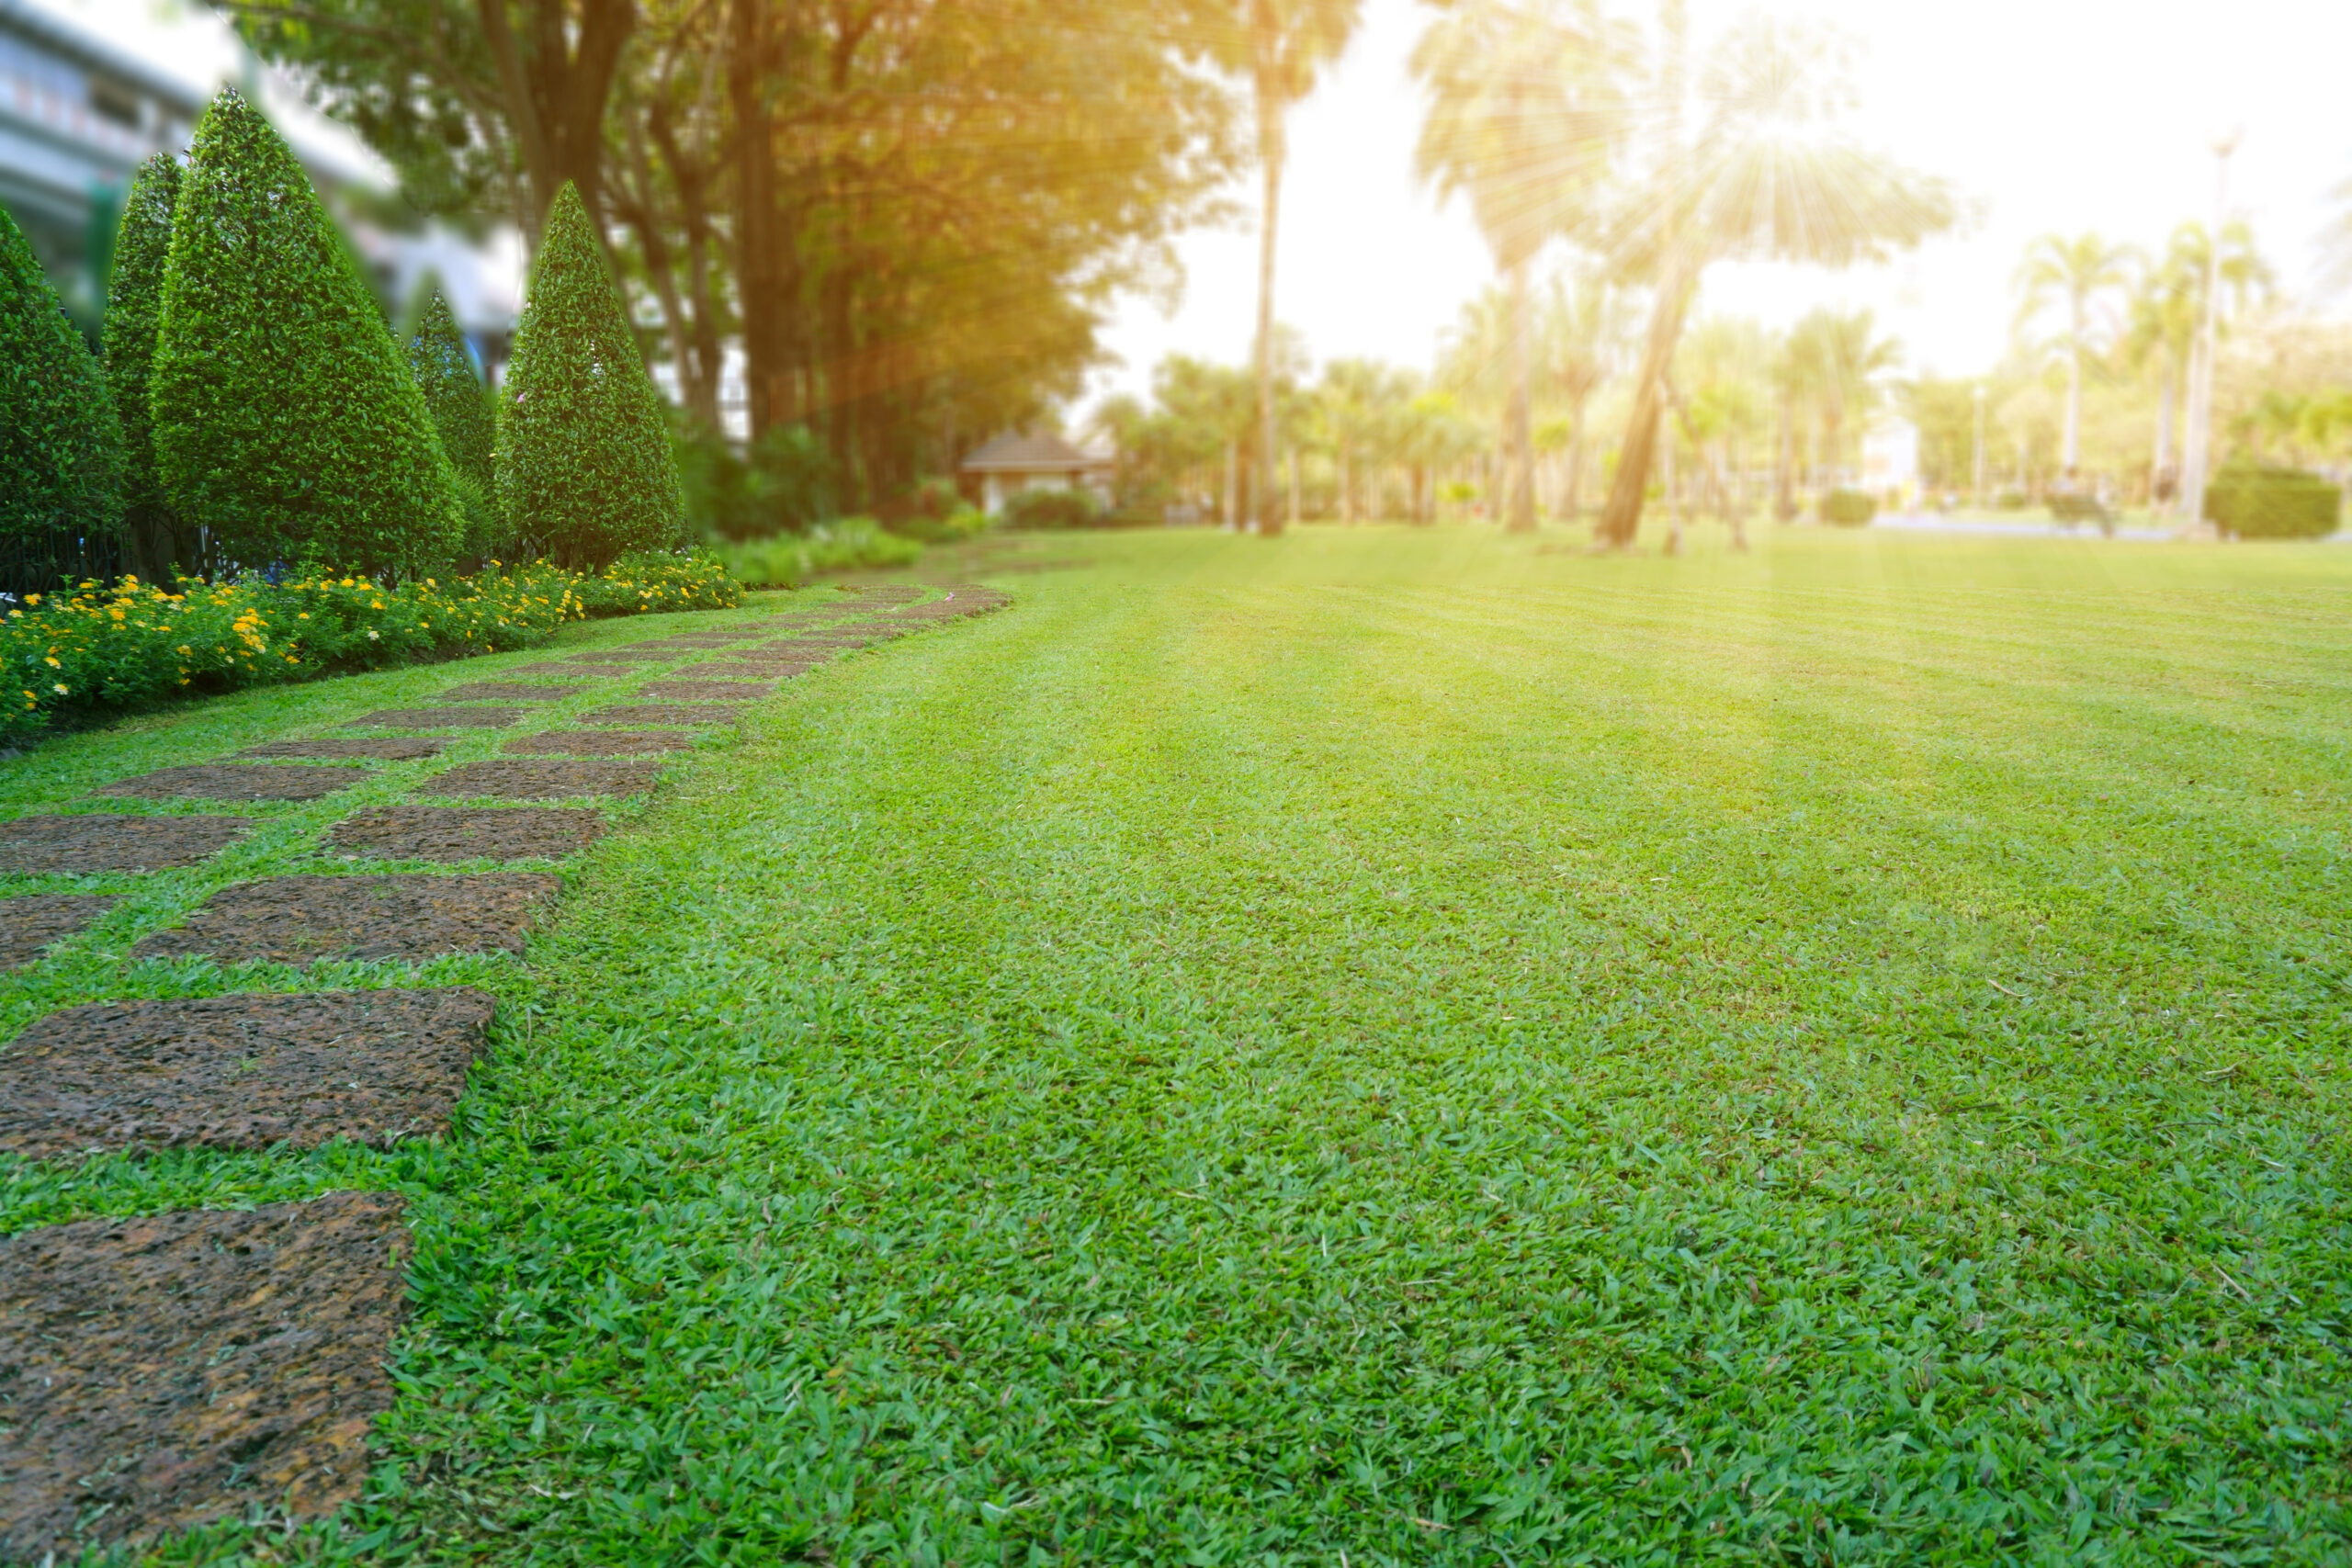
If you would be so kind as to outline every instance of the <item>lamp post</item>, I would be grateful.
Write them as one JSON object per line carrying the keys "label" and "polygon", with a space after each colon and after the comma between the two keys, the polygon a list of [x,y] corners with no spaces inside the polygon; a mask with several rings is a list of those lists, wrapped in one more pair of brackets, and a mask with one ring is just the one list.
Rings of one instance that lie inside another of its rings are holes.
{"label": "lamp post", "polygon": [[2212,143],[2217,164],[2213,222],[2210,229],[2204,297],[2192,378],[2181,495],[2188,528],[2201,525],[2211,454],[2213,375],[2216,353],[2221,247],[2226,208],[2226,184],[2229,161],[2239,144],[2242,133],[2233,130]]}
{"label": "lamp post", "polygon": [[1974,420],[1973,471],[1973,502],[1980,512],[1984,506],[1984,444],[1987,389],[1981,382],[1973,389]]}

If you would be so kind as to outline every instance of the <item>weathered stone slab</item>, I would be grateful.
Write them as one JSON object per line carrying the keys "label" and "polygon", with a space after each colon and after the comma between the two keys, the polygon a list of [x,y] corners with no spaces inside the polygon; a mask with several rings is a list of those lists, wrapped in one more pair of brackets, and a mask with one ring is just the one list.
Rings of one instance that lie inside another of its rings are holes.
{"label": "weathered stone slab", "polygon": [[474,761],[450,770],[421,784],[413,793],[424,795],[532,800],[563,799],[576,796],[639,795],[651,791],[660,770],[660,763],[568,759],[503,759]]}
{"label": "weathered stone slab", "polygon": [[387,761],[413,761],[436,756],[447,742],[440,739],[418,737],[389,737],[368,739],[325,738],[273,742],[251,748],[235,754],[242,758],[315,758]]}
{"label": "weathered stone slab", "polygon": [[545,703],[560,701],[578,694],[579,686],[556,683],[536,683],[507,681],[483,681],[462,683],[436,694],[441,699],[457,702]]}
{"label": "weathered stone slab", "polygon": [[641,694],[650,697],[685,701],[739,701],[756,700],[768,695],[771,688],[766,682],[717,680],[670,679],[650,682],[639,689]]}
{"label": "weathered stone slab", "polygon": [[72,1008],[38,1019],[0,1052],[0,1150],[39,1159],[85,1153],[195,1146],[254,1150],[283,1143],[308,1149],[340,1137],[385,1147],[404,1138],[445,1133],[470,1065],[481,1049],[493,1008],[492,996],[472,987],[105,1002]]}
{"label": "weathered stone slab", "polygon": [[195,798],[244,801],[294,801],[317,799],[366,780],[368,771],[354,766],[254,763],[191,765],[167,769],[108,785],[94,793],[107,796],[152,800]]}
{"label": "weathered stone slab", "polygon": [[501,749],[509,754],[585,756],[595,757],[639,755],[693,750],[697,743],[692,735],[671,731],[633,731],[612,729],[548,731],[509,739]]}
{"label": "weathered stone slab", "polygon": [[602,816],[594,809],[535,807],[478,808],[396,806],[358,813],[337,825],[329,838],[330,847],[350,858],[445,862],[563,858],[589,846],[605,830]]}
{"label": "weathered stone slab", "polygon": [[569,660],[600,664],[641,664],[662,661],[660,654],[631,648],[620,648],[578,651],[565,656]]}
{"label": "weathered stone slab", "polygon": [[365,728],[418,729],[452,728],[501,728],[512,727],[522,716],[524,709],[510,706],[436,707],[379,710],[346,722],[344,728]]}
{"label": "weathered stone slab", "polygon": [[34,895],[0,899],[0,969],[13,969],[37,961],[47,947],[88,927],[118,901],[115,897],[86,895]]}
{"label": "weathered stone slab", "polygon": [[587,724],[662,727],[715,726],[733,723],[741,710],[738,704],[620,704],[590,711],[581,716],[581,722]]}
{"label": "weathered stone slab", "polygon": [[299,1517],[321,1515],[356,1496],[366,1478],[368,1432],[395,1393],[383,1365],[404,1309],[409,1237],[395,1194],[348,1192],[242,1212],[188,1211],[145,1218],[88,1220],[0,1238],[0,1398],[6,1461],[0,1472],[0,1560],[28,1563],[214,1522],[254,1505],[284,1506]]}
{"label": "weathered stone slab", "polygon": [[153,932],[136,944],[134,957],[178,958],[207,955],[222,964],[265,961],[301,964],[330,959],[423,961],[446,954],[503,952],[522,954],[527,931],[560,888],[560,879],[548,874],[484,874],[448,875],[409,874],[377,875],[288,875],[240,883],[218,891],[177,927]]}
{"label": "weathered stone slab", "polygon": [[170,869],[199,864],[249,834],[254,823],[242,818],[206,816],[141,817],[109,814],[26,816],[0,825],[0,872],[36,874],[72,874]]}

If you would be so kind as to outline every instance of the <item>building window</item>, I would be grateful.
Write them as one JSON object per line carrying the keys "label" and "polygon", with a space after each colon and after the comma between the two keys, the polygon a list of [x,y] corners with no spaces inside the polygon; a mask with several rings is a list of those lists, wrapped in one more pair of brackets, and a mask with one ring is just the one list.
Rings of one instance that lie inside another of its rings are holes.
{"label": "building window", "polygon": [[121,84],[94,77],[89,84],[89,107],[98,117],[136,130],[141,123],[140,100],[134,92]]}

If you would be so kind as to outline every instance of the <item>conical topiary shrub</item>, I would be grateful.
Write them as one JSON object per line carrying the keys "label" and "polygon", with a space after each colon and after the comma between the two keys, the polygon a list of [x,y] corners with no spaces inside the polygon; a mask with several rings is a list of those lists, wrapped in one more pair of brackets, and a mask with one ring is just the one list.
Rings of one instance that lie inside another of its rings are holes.
{"label": "conical topiary shrub", "polygon": [[182,520],[208,527],[227,559],[247,568],[305,561],[379,575],[417,575],[443,569],[457,556],[463,529],[451,470],[399,347],[298,163],[260,113],[234,91],[222,92],[199,122],[176,205],[151,387],[156,458],[164,493]]}
{"label": "conical topiary shrub", "polygon": [[504,400],[498,434],[498,487],[513,535],[526,547],[574,569],[599,570],[628,550],[673,547],[684,536],[681,490],[661,401],[638,350],[591,220],[576,190],[567,183],[552,203],[503,388]]}
{"label": "conical topiary shrub", "polygon": [[447,302],[437,287],[427,288],[407,350],[411,368],[423,395],[444,451],[460,479],[459,495],[467,524],[462,553],[469,566],[501,554],[507,536],[504,514],[495,501],[495,412]]}
{"label": "conical topiary shrub", "polygon": [[[112,535],[119,523],[122,475],[120,432],[101,371],[13,220],[0,209],[0,543],[32,545],[63,535]],[[80,558],[78,547],[61,541],[58,554]]]}
{"label": "conical topiary shrub", "polygon": [[152,581],[163,581],[173,566],[196,570],[190,541],[180,538],[156,468],[149,394],[164,280],[181,170],[174,156],[159,152],[142,164],[130,185],[120,220],[102,333],[104,372],[121,426],[124,459],[124,527],[132,570]]}

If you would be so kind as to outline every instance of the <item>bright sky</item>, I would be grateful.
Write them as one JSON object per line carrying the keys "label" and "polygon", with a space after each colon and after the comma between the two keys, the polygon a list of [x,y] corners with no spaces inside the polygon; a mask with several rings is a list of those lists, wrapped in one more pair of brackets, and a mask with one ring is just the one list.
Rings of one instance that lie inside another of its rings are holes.
{"label": "bright sky", "polygon": [[[1783,325],[1816,304],[1870,307],[1907,349],[1911,368],[1962,375],[1985,368],[2003,352],[2014,310],[2008,281],[2026,243],[2041,232],[2093,231],[2155,248],[2181,220],[2211,218],[2216,134],[2243,127],[2245,142],[2232,164],[2230,200],[2291,289],[2307,284],[2331,189],[2352,175],[2352,131],[2343,73],[2352,55],[2352,2],[2331,0],[1982,0],[1962,7],[1905,0],[1795,0],[1762,8],[1776,16],[1835,25],[1860,42],[1858,131],[1883,152],[1955,182],[1981,214],[1972,230],[1886,267],[1839,274],[1774,267],[1711,272],[1702,310],[1752,315]],[[1277,318],[1302,330],[1317,360],[1363,355],[1427,367],[1440,330],[1492,276],[1489,256],[1461,205],[1441,212],[1410,175],[1421,106],[1405,63],[1430,12],[1414,0],[1366,0],[1365,26],[1340,68],[1296,114],[1278,253]],[[1248,231],[1193,232],[1180,246],[1189,285],[1172,319],[1140,299],[1124,303],[1108,338],[1125,363],[1097,375],[1093,389],[1145,389],[1153,363],[1173,350],[1238,363],[1255,332],[1255,184],[1246,193]],[[1689,0],[1694,58],[1754,4]],[[1614,0],[1620,15],[1652,15]]]}

